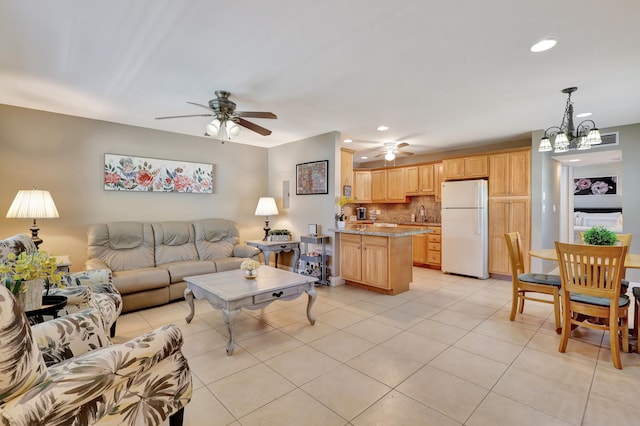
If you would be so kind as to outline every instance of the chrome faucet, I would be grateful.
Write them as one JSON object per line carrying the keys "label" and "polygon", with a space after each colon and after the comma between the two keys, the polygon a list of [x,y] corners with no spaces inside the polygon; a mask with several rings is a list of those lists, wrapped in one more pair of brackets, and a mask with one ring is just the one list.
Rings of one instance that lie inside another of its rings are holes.
{"label": "chrome faucet", "polygon": [[422,222],[426,222],[426,210],[424,206],[425,205],[420,205],[418,214]]}

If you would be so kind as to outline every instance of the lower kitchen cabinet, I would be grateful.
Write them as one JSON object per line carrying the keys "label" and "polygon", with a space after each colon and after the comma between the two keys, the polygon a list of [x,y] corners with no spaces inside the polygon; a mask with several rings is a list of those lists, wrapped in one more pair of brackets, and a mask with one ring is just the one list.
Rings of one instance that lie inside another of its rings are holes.
{"label": "lower kitchen cabinet", "polygon": [[409,290],[409,284],[412,280],[411,257],[411,240],[412,236],[392,237],[341,233],[340,238],[341,276],[349,283],[353,283],[389,294],[395,294]]}
{"label": "lower kitchen cabinet", "polygon": [[418,234],[413,236],[413,264],[416,266],[427,266],[436,269],[440,269],[441,261],[441,227],[437,226],[430,226],[426,228],[432,232],[428,234]]}

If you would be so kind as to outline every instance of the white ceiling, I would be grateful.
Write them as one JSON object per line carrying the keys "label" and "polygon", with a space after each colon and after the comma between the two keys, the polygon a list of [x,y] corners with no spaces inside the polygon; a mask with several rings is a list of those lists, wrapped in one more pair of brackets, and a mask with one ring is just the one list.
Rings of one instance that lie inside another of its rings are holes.
{"label": "white ceiling", "polygon": [[[124,1],[38,0],[0,0],[0,103],[198,136],[203,135],[207,117],[155,121],[157,116],[207,113],[185,101],[206,104],[216,89],[228,90],[241,111],[270,111],[278,115],[278,120],[250,119],[274,132],[267,138],[244,129],[236,142],[269,147],[336,130],[358,142],[351,147],[371,149],[393,139],[408,142],[412,152],[425,153],[526,137],[532,131],[560,124],[566,100],[561,90],[572,85],[580,88],[573,96],[576,113],[589,111],[600,129],[640,122],[640,24],[640,0],[500,0],[412,1],[352,0],[192,1],[148,0]],[[556,48],[537,55],[529,52],[530,45],[546,36],[559,39]],[[390,126],[387,132],[376,131],[377,125]],[[214,143],[203,136],[203,144]]]}

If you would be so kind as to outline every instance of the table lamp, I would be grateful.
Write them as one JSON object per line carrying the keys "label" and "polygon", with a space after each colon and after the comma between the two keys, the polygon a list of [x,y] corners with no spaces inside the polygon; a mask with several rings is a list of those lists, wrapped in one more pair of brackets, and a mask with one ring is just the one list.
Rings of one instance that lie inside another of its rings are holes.
{"label": "table lamp", "polygon": [[256,216],[265,216],[265,227],[263,228],[265,232],[265,236],[262,241],[266,241],[270,230],[269,223],[269,217],[267,216],[277,215],[279,214],[274,197],[261,197],[256,208],[255,213]]}
{"label": "table lamp", "polygon": [[36,219],[43,218],[58,218],[59,215],[52,197],[48,191],[32,189],[33,190],[20,190],[13,201],[6,215],[7,218],[26,218],[33,219],[33,224],[30,229],[32,234],[31,238],[37,248],[44,241],[38,235],[39,227],[37,226]]}

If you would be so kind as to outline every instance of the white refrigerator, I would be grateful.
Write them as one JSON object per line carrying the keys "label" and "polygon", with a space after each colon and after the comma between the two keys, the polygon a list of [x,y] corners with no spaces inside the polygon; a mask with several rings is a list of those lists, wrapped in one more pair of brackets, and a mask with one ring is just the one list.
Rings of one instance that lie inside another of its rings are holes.
{"label": "white refrigerator", "polygon": [[443,272],[470,276],[485,279],[489,278],[488,269],[488,186],[486,180],[471,180],[467,181],[448,181],[442,183],[441,226],[441,268]]}

